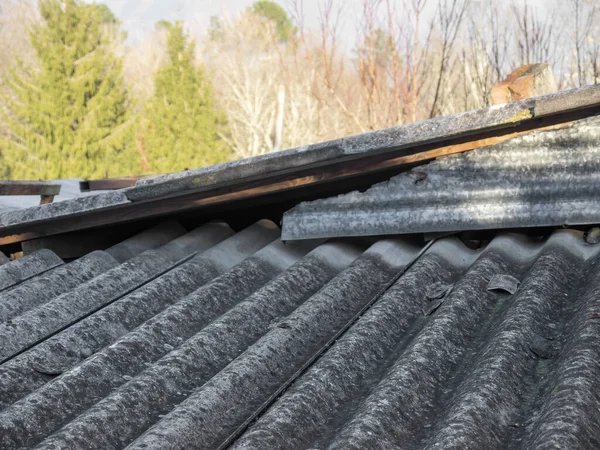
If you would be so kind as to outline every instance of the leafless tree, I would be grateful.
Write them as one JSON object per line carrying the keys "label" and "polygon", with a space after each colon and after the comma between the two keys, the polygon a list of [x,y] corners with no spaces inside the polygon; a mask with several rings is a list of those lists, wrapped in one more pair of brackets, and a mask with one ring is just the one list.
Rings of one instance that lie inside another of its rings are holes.
{"label": "leafless tree", "polygon": [[[520,64],[550,62],[561,89],[600,81],[600,27],[598,23],[598,0],[570,0],[554,8],[559,0],[549,0],[549,14],[532,8],[529,0],[370,0],[360,0],[360,14],[353,18],[344,15],[344,3],[333,0],[319,0],[319,26],[312,30],[305,22],[303,0],[287,0],[297,34],[285,43],[278,40],[273,25],[245,10],[234,17],[221,17],[220,37],[202,36],[197,55],[213,78],[217,101],[228,117],[230,131],[225,137],[240,158],[279,149],[421,120],[431,117],[489,105],[490,89]],[[134,43],[115,40],[115,50],[123,57],[125,79],[136,102],[136,112],[141,110],[153,91],[154,74],[165,58],[165,33],[157,30]],[[35,57],[28,43],[28,25],[37,18],[34,0],[0,0],[0,57],[4,61],[16,61],[17,56],[32,68],[35,64]],[[346,40],[349,25],[354,27],[353,47],[349,47]],[[137,136],[137,144],[142,157],[144,149],[143,136]],[[190,33],[199,37],[204,30],[194,29]]]}
{"label": "leafless tree", "polygon": [[514,20],[517,27],[516,32],[517,56],[513,63],[514,67],[527,64],[547,62],[553,65],[556,61],[557,49],[560,37],[560,29],[557,23],[557,12],[554,11],[543,17],[533,11],[526,0],[520,5],[513,3],[511,8],[513,13]]}
{"label": "leafless tree", "polygon": [[597,7],[595,3],[582,0],[570,0],[570,6],[574,17],[573,38],[575,59],[576,77],[578,86],[582,86],[586,84],[586,73],[589,73],[588,63],[594,64],[593,58],[595,53],[593,49],[588,48],[589,44],[592,40],[593,30],[597,16]]}
{"label": "leafless tree", "polygon": [[124,80],[136,102],[136,109],[140,110],[153,93],[154,89],[154,76],[166,57],[166,30],[158,30],[147,33],[144,38],[139,44],[132,46],[120,41],[116,50],[122,57],[123,61],[123,66]]}
{"label": "leafless tree", "polygon": [[436,75],[437,79],[430,114],[430,118],[438,114],[440,108],[440,104],[443,100],[440,95],[442,84],[446,76],[446,72],[450,64],[451,57],[453,56],[454,45],[460,29],[469,1],[470,0],[440,0],[437,12],[438,23],[441,42],[441,47],[439,57],[439,69]]}

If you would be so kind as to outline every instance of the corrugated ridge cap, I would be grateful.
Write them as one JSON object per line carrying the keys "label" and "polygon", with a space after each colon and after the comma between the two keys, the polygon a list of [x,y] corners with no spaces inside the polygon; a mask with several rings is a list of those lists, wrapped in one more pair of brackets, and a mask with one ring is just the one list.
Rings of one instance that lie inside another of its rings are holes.
{"label": "corrugated ridge cap", "polygon": [[35,223],[54,218],[72,216],[94,210],[96,211],[126,204],[130,202],[123,190],[119,190],[85,197],[81,197],[54,203],[27,208],[21,210],[9,211],[0,214],[0,229],[24,223]]}
{"label": "corrugated ridge cap", "polygon": [[403,149],[493,130],[512,127],[534,119],[600,105],[600,85],[593,85],[548,95],[432,119],[396,127],[310,145],[212,166],[160,176],[150,177],[138,181],[134,187],[19,210],[0,213],[0,230],[26,224],[32,225],[52,219],[70,217],[125,206],[133,202],[151,201],[179,193],[198,191],[230,183],[260,179],[268,175],[289,173],[294,171],[395,150]]}
{"label": "corrugated ridge cap", "polygon": [[476,229],[515,228],[537,226],[586,225],[598,222],[596,193],[598,189],[600,115],[593,115],[564,128],[548,130],[538,130],[496,145],[444,157],[394,176],[363,191],[356,190],[336,196],[299,203],[283,215],[282,239],[324,238],[424,232],[458,231]]}
{"label": "corrugated ridge cap", "polygon": [[600,86],[594,85],[476,110],[435,118],[400,126],[314,144],[231,162],[139,180],[126,194],[132,202],[155,196],[168,195],[180,190],[197,189],[202,187],[286,169],[331,161],[332,159],[412,146],[485,130],[513,126],[526,120],[590,106],[600,103]]}

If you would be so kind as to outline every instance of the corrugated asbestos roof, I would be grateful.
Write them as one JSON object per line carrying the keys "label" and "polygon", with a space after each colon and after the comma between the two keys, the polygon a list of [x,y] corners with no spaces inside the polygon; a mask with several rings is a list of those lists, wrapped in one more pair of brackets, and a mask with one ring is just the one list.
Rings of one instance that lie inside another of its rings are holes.
{"label": "corrugated asbestos roof", "polygon": [[568,127],[547,131],[535,131],[497,145],[445,157],[396,176],[361,193],[357,191],[335,197],[302,203],[286,213],[283,219],[283,238],[287,240],[313,238],[470,230],[591,224],[600,223],[600,115],[572,123]]}
{"label": "corrugated asbestos roof", "polygon": [[[0,215],[4,214],[8,214],[28,208],[34,208],[39,206],[40,200],[39,195],[16,195],[12,196],[0,196]],[[53,180],[49,182],[61,185],[60,194],[54,197],[53,202],[61,202],[78,198],[101,194],[106,191],[96,191],[92,193],[80,192],[79,185],[81,180],[77,178]]]}
{"label": "corrugated asbestos roof", "polygon": [[[543,240],[515,234],[498,235],[485,248],[470,250],[454,237],[443,238],[424,248],[408,239],[313,241],[283,244],[277,227],[265,220],[236,233],[223,223],[210,223],[187,233],[177,222],[166,222],[104,251],[97,251],[67,264],[48,251],[40,251],[0,267],[0,448],[188,449],[193,448],[368,448],[600,448],[600,246],[587,245],[578,231],[562,230]],[[489,289],[491,279],[508,280],[507,289],[519,288],[515,294]]]}
{"label": "corrugated asbestos roof", "polygon": [[397,173],[406,165],[430,159],[441,153],[464,151],[466,144],[475,144],[491,139],[505,139],[516,134],[584,118],[600,112],[600,84],[548,95],[391,128],[213,166],[140,180],[134,187],[21,210],[0,213],[0,236],[3,245],[43,236],[187,211],[197,212],[212,205],[220,205],[237,201],[242,203],[258,197],[272,197],[282,192],[293,191],[300,197],[314,195],[312,188],[326,186],[331,189],[348,179],[374,183],[390,177],[380,175],[392,169]]}

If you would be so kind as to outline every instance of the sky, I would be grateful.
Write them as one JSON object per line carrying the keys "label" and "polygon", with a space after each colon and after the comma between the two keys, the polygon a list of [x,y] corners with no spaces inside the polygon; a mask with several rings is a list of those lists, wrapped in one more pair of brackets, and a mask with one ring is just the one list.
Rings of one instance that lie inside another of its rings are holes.
{"label": "sky", "polygon": [[[169,20],[183,20],[185,24],[195,30],[205,30],[209,23],[210,17],[216,15],[234,15],[251,5],[256,0],[95,0],[99,3],[105,3],[122,22],[129,35],[130,43],[141,42],[147,32],[152,31],[156,22],[162,19]],[[362,0],[332,0],[336,3],[344,4],[345,21],[341,32],[352,41],[353,33],[352,19],[360,14]],[[303,0],[305,19],[305,24],[309,29],[318,27],[319,5],[324,2],[320,0]],[[549,4],[553,4],[557,0],[528,0],[529,4],[541,14],[545,13]],[[428,13],[432,14],[438,0],[430,0]],[[286,8],[289,0],[281,0],[277,2]],[[473,0],[485,4],[487,0]],[[391,0],[399,4],[399,0]]]}
{"label": "sky", "polygon": [[[97,3],[105,3],[122,22],[124,27],[129,33],[129,37],[134,41],[142,40],[145,33],[154,29],[154,24],[161,19],[173,21],[181,20],[197,29],[206,29],[211,16],[218,15],[233,15],[251,5],[255,0],[120,0],[101,0]],[[307,4],[312,3],[316,4],[318,0],[308,0]]]}

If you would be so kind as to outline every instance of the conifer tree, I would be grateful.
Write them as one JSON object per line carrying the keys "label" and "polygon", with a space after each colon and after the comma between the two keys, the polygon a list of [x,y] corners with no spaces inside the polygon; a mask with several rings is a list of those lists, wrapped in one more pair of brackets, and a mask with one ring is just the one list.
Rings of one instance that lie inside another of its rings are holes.
{"label": "conifer tree", "polygon": [[153,172],[170,172],[209,165],[225,161],[230,157],[230,151],[220,137],[220,132],[225,131],[225,117],[215,109],[212,85],[202,69],[194,63],[194,42],[188,38],[180,22],[173,23],[162,21],[156,25],[167,32],[168,61],[160,68],[155,77],[155,93],[147,105],[146,116],[142,123],[143,149],[149,168]]}
{"label": "conifer tree", "polygon": [[70,0],[39,0],[41,21],[32,28],[31,43],[37,54],[38,66],[28,69],[20,65],[9,72],[0,94],[4,107],[0,113],[9,131],[0,142],[1,168],[3,177],[20,178],[106,177],[139,173],[138,157],[132,144],[132,130],[126,90],[123,85],[121,62],[111,51],[110,45],[118,28],[115,18],[107,7]]}

